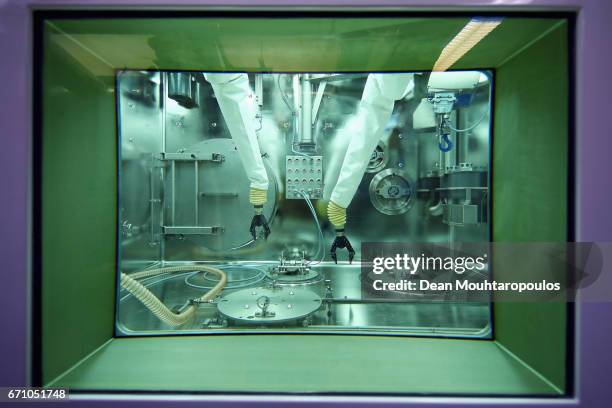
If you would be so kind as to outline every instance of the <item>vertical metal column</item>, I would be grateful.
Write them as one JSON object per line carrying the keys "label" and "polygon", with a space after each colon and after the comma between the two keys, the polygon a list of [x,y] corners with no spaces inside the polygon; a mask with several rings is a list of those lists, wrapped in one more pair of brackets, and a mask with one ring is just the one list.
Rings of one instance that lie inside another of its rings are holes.
{"label": "vertical metal column", "polygon": [[154,245],[155,241],[154,217],[155,207],[154,181],[154,172],[155,168],[154,163],[154,158],[151,158],[151,163],[149,171],[150,195],[149,199],[150,207],[150,236],[151,234],[150,241],[150,246]]}
{"label": "vertical metal column", "polygon": [[[167,129],[166,131],[167,96],[168,92],[167,85],[167,72],[160,72],[161,90],[161,126],[162,132],[161,136],[162,154],[166,152],[166,137]],[[161,200],[161,198],[166,195],[161,193],[165,187],[164,183],[166,174],[164,166],[160,166],[160,178],[159,182],[160,188],[160,212],[159,221],[160,239],[159,237],[160,245],[160,250],[159,254],[161,263],[163,267],[165,256],[165,236],[160,232],[165,221],[165,205]]]}
{"label": "vertical metal column", "polygon": [[300,77],[301,99],[300,114],[300,130],[299,145],[313,145],[312,130],[312,85],[309,79],[309,74],[302,74]]}
{"label": "vertical metal column", "polygon": [[175,193],[176,187],[175,189],[176,181],[176,161],[172,160],[171,165],[171,170],[172,174],[171,179],[171,225],[174,226],[176,225],[175,220],[176,211],[175,208],[176,208]]}
{"label": "vertical metal column", "polygon": [[[439,164],[438,162],[439,175],[440,177],[444,174],[445,170],[445,153],[441,150],[439,150]],[[438,137],[438,143],[442,143],[442,137],[440,134]]]}
{"label": "vertical metal column", "polygon": [[[465,163],[469,162],[468,154],[469,144],[469,138],[471,134],[471,130],[467,132],[459,133],[457,135],[458,140],[457,143],[457,163]],[[460,129],[466,127],[468,115],[464,110],[458,111],[457,118],[456,127]]]}
{"label": "vertical metal column", "polygon": [[195,206],[194,210],[195,212],[195,225],[199,227],[199,167],[198,160],[195,160],[194,163],[194,186]]}
{"label": "vertical metal column", "polygon": [[[461,136],[456,132],[451,132],[448,136],[450,140],[453,145],[453,147],[450,151],[445,153],[445,167],[452,167],[459,164],[458,159],[458,153],[459,149],[458,144]],[[457,128],[460,121],[459,119],[460,115],[460,110],[456,110],[453,116],[452,112],[450,120],[452,124],[454,121],[453,125]]]}

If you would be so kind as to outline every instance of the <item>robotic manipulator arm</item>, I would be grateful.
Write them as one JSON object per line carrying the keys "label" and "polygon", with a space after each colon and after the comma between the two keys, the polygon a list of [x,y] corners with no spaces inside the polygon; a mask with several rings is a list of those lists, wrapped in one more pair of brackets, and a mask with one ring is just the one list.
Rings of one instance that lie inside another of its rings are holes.
{"label": "robotic manipulator arm", "polygon": [[268,178],[262,159],[254,124],[254,101],[247,74],[241,73],[205,73],[205,79],[211,84],[225,121],[236,144],[239,155],[250,182],[249,200],[254,207],[255,213],[250,224],[250,232],[254,240],[256,240],[256,227],[262,227],[266,240],[271,231],[263,212],[263,207],[267,200]]}
{"label": "robotic manipulator arm", "polygon": [[329,219],[336,231],[336,236],[331,247],[331,258],[337,263],[336,248],[346,248],[349,253],[349,264],[353,260],[355,252],[348,238],[345,234],[346,210],[353,198],[364,174],[373,151],[384,134],[385,127],[393,111],[395,101],[401,99],[405,93],[413,78],[413,74],[370,74],[367,79],[363,94],[357,112],[355,132],[352,136],[346,152],[337,182],[332,192],[327,211]]}

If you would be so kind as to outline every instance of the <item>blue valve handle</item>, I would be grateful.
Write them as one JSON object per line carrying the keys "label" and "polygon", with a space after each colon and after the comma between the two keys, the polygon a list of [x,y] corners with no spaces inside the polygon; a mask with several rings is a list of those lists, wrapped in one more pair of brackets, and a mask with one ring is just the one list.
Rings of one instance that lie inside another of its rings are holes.
{"label": "blue valve handle", "polygon": [[453,142],[449,139],[448,134],[443,134],[442,137],[442,142],[439,143],[439,147],[440,151],[445,152],[452,150],[453,146]]}

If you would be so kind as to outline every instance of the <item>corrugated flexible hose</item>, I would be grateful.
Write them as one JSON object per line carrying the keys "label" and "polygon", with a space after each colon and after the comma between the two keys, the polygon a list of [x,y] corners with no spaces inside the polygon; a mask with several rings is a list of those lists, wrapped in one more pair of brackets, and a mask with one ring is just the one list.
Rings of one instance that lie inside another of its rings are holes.
{"label": "corrugated flexible hose", "polygon": [[[219,269],[202,265],[190,265],[186,266],[180,266],[161,268],[143,271],[130,274],[121,273],[121,286],[129,292],[136,298],[160,320],[170,326],[175,327],[181,326],[189,321],[194,317],[198,302],[206,302],[216,297],[223,289],[227,282],[227,277],[225,273]],[[196,300],[196,304],[190,304],[185,310],[180,313],[174,313],[158,298],[148,289],[135,279],[139,279],[167,273],[185,272],[186,271],[195,271],[208,272],[219,276],[219,281],[212,289]]]}
{"label": "corrugated flexible hose", "polygon": [[253,205],[262,205],[266,203],[267,199],[267,190],[258,189],[256,188],[252,187],[250,188],[249,197],[250,203]]}
{"label": "corrugated flexible hose", "polygon": [[327,211],[328,219],[336,229],[343,229],[346,223],[346,209],[338,205],[331,200],[328,205]]}

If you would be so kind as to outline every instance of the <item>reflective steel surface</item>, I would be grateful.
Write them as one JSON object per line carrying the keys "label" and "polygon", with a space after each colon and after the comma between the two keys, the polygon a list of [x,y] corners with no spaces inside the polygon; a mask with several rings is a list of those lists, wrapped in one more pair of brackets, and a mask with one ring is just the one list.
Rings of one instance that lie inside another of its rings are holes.
{"label": "reflective steel surface", "polygon": [[[376,334],[401,334],[436,336],[483,337],[490,335],[490,312],[488,303],[428,299],[417,296],[409,301],[390,298],[383,301],[373,301],[362,297],[359,266],[325,264],[315,268],[319,273],[319,277],[301,284],[277,284],[279,288],[300,291],[309,291],[315,297],[322,299],[322,304],[314,313],[282,322],[275,322],[273,318],[266,322],[257,321],[251,324],[238,324],[217,310],[216,303],[222,303],[225,298],[231,299],[239,291],[250,293],[250,288],[272,287],[272,280],[264,276],[265,271],[271,268],[272,264],[247,265],[214,265],[223,269],[228,275],[228,287],[215,302],[199,308],[194,321],[180,328],[181,333],[210,333],[229,330],[276,332],[296,331],[319,332],[327,330]],[[187,272],[174,275],[168,274],[145,280],[145,285],[167,305],[178,310],[188,299],[197,297],[213,285],[214,277],[208,282],[196,273]],[[118,328],[122,334],[151,334],[176,330],[159,321],[136,299],[123,290],[120,295],[121,303]],[[203,288],[195,288],[193,283],[201,283]]]}
{"label": "reflective steel surface", "polygon": [[[169,72],[141,71],[120,71],[117,77],[121,150],[120,233],[121,271],[128,273],[149,267],[207,261],[219,265],[262,263],[275,265],[281,255],[303,253],[307,262],[324,262],[313,269],[321,271],[319,279],[308,287],[324,300],[320,309],[287,327],[245,327],[218,315],[215,303],[200,306],[193,324],[175,329],[163,325],[143,305],[123,291],[119,294],[117,326],[121,334],[140,333],[243,330],[297,330],[316,331],[335,330],[455,336],[488,336],[490,332],[490,304],[453,302],[364,302],[360,297],[359,263],[361,242],[476,242],[489,240],[487,178],[490,133],[489,110],[490,81],[484,74],[482,84],[469,92],[471,100],[449,115],[454,127],[463,128],[484,118],[471,132],[450,134],[454,149],[446,153],[440,151],[435,127],[414,128],[413,114],[427,94],[427,73],[414,72],[414,87],[398,102],[347,212],[347,233],[357,253],[354,266],[330,264],[329,248],[335,233],[324,212],[340,170],[348,143],[355,135],[347,131],[354,120],[368,74],[308,74],[248,74],[257,110],[253,120],[271,186],[265,210],[273,232],[268,239],[253,242],[248,231],[253,211],[248,201],[248,180],[234,149],[230,134],[211,87],[200,72],[182,76]],[[287,157],[301,149],[322,159],[322,198],[313,202],[323,233],[322,243],[305,200],[287,196]],[[189,274],[162,276],[143,281],[166,305],[179,311],[188,300],[202,295],[204,290],[184,283]],[[484,170],[483,184],[469,190],[455,174],[466,166]],[[243,284],[270,284],[269,279],[256,277]],[[467,205],[476,203],[481,214],[474,217]],[[313,122],[309,133],[303,130],[304,119]],[[302,107],[305,100],[313,106],[307,115]],[[458,220],[454,215],[458,209],[469,215]],[[209,155],[210,160],[192,160],[193,156]],[[235,292],[230,283],[223,295]],[[399,181],[384,175],[403,175]],[[214,161],[219,153],[227,160]],[[195,275],[187,282],[201,282]],[[343,252],[338,259],[347,260]]]}

